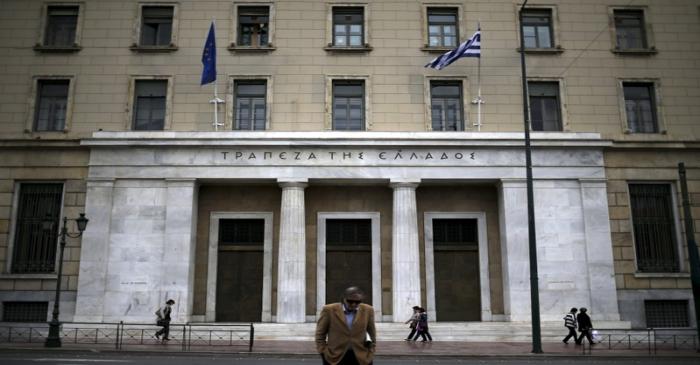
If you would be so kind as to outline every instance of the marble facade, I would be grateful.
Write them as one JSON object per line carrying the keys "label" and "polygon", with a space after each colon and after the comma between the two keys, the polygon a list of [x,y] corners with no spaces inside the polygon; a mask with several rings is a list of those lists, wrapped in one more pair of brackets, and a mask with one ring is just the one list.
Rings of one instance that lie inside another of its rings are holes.
{"label": "marble facade", "polygon": [[[91,222],[84,236],[76,308],[76,321],[151,321],[154,308],[170,297],[177,301],[174,317],[179,321],[193,320],[193,273],[198,184],[208,183],[275,181],[282,191],[276,285],[276,311],[271,309],[272,292],[264,292],[263,319],[290,324],[308,321],[305,271],[306,261],[305,187],[320,182],[342,185],[368,181],[393,188],[392,256],[390,267],[381,268],[382,262],[373,262],[373,270],[391,271],[391,315],[383,314],[382,320],[401,322],[410,315],[410,307],[425,293],[429,304],[433,274],[426,254],[425,288],[421,287],[421,245],[418,227],[415,191],[423,183],[469,184],[477,182],[494,184],[499,190],[499,216],[504,314],[491,314],[487,250],[481,250],[480,261],[482,320],[528,321],[530,316],[529,273],[524,158],[521,133],[452,133],[236,132],[201,133],[155,132],[98,132],[81,143],[91,149],[86,207]],[[594,133],[532,133],[541,314],[544,320],[560,320],[565,297],[594,311],[598,319],[619,320],[607,204],[602,149],[609,144]],[[373,284],[373,297],[382,298],[380,284]],[[211,308],[207,308],[205,320],[212,320]],[[480,212],[463,212],[481,218]],[[269,281],[264,290],[272,291]],[[273,280],[266,272],[264,280]],[[315,295],[321,299],[320,287]]]}

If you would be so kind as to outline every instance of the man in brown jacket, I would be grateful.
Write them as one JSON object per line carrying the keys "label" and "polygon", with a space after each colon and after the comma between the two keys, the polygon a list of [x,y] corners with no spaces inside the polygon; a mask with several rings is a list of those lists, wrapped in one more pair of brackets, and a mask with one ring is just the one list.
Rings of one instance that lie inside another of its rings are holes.
{"label": "man in brown jacket", "polygon": [[364,296],[363,292],[357,287],[350,287],[345,290],[342,302],[325,305],[322,310],[318,321],[315,334],[317,350],[323,359],[323,365],[372,365],[375,349],[376,337],[376,331],[374,319],[374,310],[372,306],[362,303]]}

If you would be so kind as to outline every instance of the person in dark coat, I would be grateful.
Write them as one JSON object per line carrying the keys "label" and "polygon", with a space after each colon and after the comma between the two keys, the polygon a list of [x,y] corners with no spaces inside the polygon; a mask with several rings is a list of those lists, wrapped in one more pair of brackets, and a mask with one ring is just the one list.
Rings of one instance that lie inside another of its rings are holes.
{"label": "person in dark coat", "polygon": [[574,338],[575,342],[578,340],[576,331],[577,325],[576,313],[578,312],[577,308],[571,308],[570,312],[563,317],[565,322],[565,326],[569,331],[568,335],[563,339],[563,343],[568,344],[569,339]]}
{"label": "person in dark coat", "polygon": [[161,334],[163,336],[162,341],[169,341],[169,327],[171,319],[172,306],[176,302],[172,299],[166,300],[166,304],[163,308],[159,308],[156,312],[157,317],[158,317],[157,321],[158,325],[163,326],[160,330],[155,333],[156,338],[160,339]]}
{"label": "person in dark coat", "polygon": [[[431,343],[433,340],[431,334],[429,333],[428,322],[428,316],[425,308],[419,308],[420,314],[418,323],[416,327],[417,332],[413,340],[417,340],[420,335],[422,338],[422,342],[430,341]],[[427,340],[426,338],[427,335]]]}
{"label": "person in dark coat", "polygon": [[577,344],[581,344],[583,340],[584,336],[588,339],[589,344],[594,344],[592,337],[592,330],[593,328],[591,320],[587,313],[587,308],[583,307],[579,309],[580,313],[577,316],[578,328],[581,333],[576,342]]}

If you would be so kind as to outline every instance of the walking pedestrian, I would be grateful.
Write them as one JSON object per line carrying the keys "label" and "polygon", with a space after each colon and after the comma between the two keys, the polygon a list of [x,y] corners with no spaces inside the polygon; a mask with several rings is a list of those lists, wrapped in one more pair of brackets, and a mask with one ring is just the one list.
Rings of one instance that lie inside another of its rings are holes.
{"label": "walking pedestrian", "polygon": [[176,302],[172,299],[168,299],[164,307],[158,309],[155,313],[157,316],[157,325],[163,327],[155,333],[156,338],[160,339],[161,334],[163,336],[162,341],[169,341],[169,329],[171,318],[172,306]]}
{"label": "walking pedestrian", "polygon": [[583,307],[578,311],[581,312],[577,315],[577,319],[579,331],[581,333],[576,342],[577,344],[581,344],[585,335],[586,339],[587,338],[590,345],[595,344],[591,333],[593,329],[592,323],[590,318],[587,312],[587,308]]}
{"label": "walking pedestrian", "polygon": [[429,333],[428,322],[428,316],[425,308],[421,307],[419,310],[420,314],[418,323],[416,328],[417,332],[413,340],[417,340],[419,336],[423,337],[421,342],[425,342],[427,341],[432,342],[433,340],[431,334]]}
{"label": "walking pedestrian", "polygon": [[569,339],[573,338],[576,343],[577,341],[577,335],[576,331],[577,325],[576,313],[578,312],[577,308],[573,307],[575,308],[571,308],[570,312],[563,317],[565,326],[569,331],[568,335],[563,339],[563,343],[568,344]]}
{"label": "walking pedestrian", "polygon": [[409,334],[405,340],[408,341],[412,340],[413,337],[416,332],[416,328],[420,318],[420,308],[419,306],[415,306],[411,309],[413,309],[413,313],[411,317],[404,323],[409,324],[409,327],[411,330]]}

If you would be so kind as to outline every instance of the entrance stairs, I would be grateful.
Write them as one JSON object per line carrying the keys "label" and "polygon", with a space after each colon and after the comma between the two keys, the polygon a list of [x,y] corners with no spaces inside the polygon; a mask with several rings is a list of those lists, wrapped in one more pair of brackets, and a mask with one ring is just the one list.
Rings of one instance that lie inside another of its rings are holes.
{"label": "entrance stairs", "polygon": [[[531,342],[532,330],[529,322],[431,322],[429,326],[431,334],[434,340],[439,341],[501,342]],[[314,341],[315,323],[282,324],[278,323],[254,323],[255,339],[260,340]],[[407,324],[400,323],[380,322],[376,324],[378,341],[401,341],[405,339],[410,330]],[[559,342],[568,333],[562,322],[542,322],[541,326],[542,342]],[[602,321],[595,324],[607,330],[630,330],[630,323],[622,321]],[[217,324],[209,324],[211,329],[215,329]]]}

